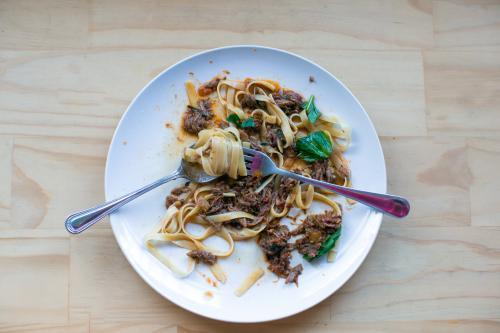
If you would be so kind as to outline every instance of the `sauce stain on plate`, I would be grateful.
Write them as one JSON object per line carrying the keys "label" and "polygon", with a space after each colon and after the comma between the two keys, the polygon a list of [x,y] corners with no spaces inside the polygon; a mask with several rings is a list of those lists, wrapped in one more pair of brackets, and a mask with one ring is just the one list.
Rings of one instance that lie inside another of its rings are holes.
{"label": "sauce stain on plate", "polygon": [[207,283],[213,287],[217,288],[218,286],[218,285],[217,281],[214,280],[210,278],[210,277],[203,273],[197,270],[196,271]]}

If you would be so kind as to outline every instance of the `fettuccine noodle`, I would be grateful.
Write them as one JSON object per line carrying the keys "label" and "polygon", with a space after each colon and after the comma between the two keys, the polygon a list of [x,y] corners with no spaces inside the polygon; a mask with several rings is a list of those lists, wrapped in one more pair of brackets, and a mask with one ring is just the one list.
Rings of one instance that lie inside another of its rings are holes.
{"label": "fettuccine noodle", "polygon": [[[327,180],[342,185],[350,185],[349,164],[342,154],[350,144],[350,131],[337,117],[321,114],[313,124],[304,108],[299,102],[302,98],[292,91],[284,90],[276,81],[248,79],[241,81],[217,77],[197,89],[191,81],[185,84],[191,113],[183,119],[192,129],[204,128],[197,133],[197,140],[192,147],[184,148],[183,157],[186,161],[200,164],[206,173],[213,176],[227,176],[227,185],[221,187],[221,183],[199,184],[192,183],[180,189],[181,193],[167,198],[167,210],[163,219],[145,238],[146,248],[176,275],[182,277],[190,275],[198,262],[210,262],[210,268],[217,280],[223,283],[229,278],[219,263],[213,263],[217,259],[229,257],[234,251],[236,241],[256,238],[272,225],[277,229],[280,220],[288,216],[291,208],[307,211],[316,200],[330,207],[330,215],[339,220],[342,215],[341,206],[329,197],[332,193],[314,188],[314,186],[286,180],[274,175],[263,179],[247,176],[242,147],[258,149],[269,155],[279,167],[299,172],[309,177],[323,177]],[[300,159],[294,151],[297,140],[315,131],[322,131],[332,143],[334,151],[327,159],[318,164],[311,165]],[[180,267],[161,252],[161,244],[170,244],[190,251],[186,267]],[[235,292],[241,296],[264,272],[258,268],[249,279]],[[224,250],[209,247],[206,242],[210,237],[218,237],[228,244]],[[301,269],[289,269],[289,279],[296,283]],[[192,234],[189,230],[189,224],[195,224],[203,228],[203,233]],[[246,183],[255,184],[251,191],[243,195]],[[336,251],[331,249],[328,256],[331,262]],[[211,113],[204,109],[207,105],[214,105]],[[248,206],[245,202],[247,198],[253,202]],[[208,257],[199,259],[199,255]],[[207,101],[211,103],[199,104]]]}

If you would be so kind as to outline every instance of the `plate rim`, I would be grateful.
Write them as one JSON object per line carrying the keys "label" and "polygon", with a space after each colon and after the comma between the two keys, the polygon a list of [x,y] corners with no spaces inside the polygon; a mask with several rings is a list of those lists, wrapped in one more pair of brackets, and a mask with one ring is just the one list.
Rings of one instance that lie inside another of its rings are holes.
{"label": "plate rim", "polygon": [[[372,209],[367,216],[374,232],[374,237],[372,237],[368,246],[365,246],[362,253],[352,261],[348,271],[339,278],[340,282],[336,288],[322,295],[316,297],[303,307],[288,312],[284,314],[272,315],[262,319],[233,319],[218,315],[208,315],[197,309],[191,308],[176,299],[170,297],[156,286],[147,275],[143,271],[136,262],[132,261],[124,250],[122,243],[126,237],[120,235],[117,231],[117,222],[113,222],[112,214],[109,219],[114,237],[122,253],[128,262],[139,276],[154,290],[164,298],[187,311],[191,312],[206,318],[217,320],[224,322],[241,323],[257,323],[273,321],[289,317],[305,311],[317,305],[325,300],[341,288],[354,274],[361,266],[370,252],[378,236],[383,217],[382,213]],[[281,53],[297,58],[317,68],[325,73],[343,87],[358,105],[368,120],[370,127],[376,135],[376,147],[382,159],[383,179],[382,184],[383,188],[382,193],[387,193],[387,171],[385,158],[378,134],[372,120],[361,103],[346,85],[334,75],[320,65],[313,61],[302,56],[289,51],[277,48],[252,44],[236,44],[204,50],[193,54],[180,60],[169,66],[153,78],[141,89],[131,101],[121,116],[117,124],[110,142],[107,154],[104,175],[104,184],[105,200],[108,201],[115,198],[110,198],[110,192],[108,180],[110,169],[110,156],[113,149],[118,143],[116,138],[126,116],[130,111],[139,97],[160,77],[170,70],[183,63],[197,57],[213,52],[235,49],[259,49]]]}

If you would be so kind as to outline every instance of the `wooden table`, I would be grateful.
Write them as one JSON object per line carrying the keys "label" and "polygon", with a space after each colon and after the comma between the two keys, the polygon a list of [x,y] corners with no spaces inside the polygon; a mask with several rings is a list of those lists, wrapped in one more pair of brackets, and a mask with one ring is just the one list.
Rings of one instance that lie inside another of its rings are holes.
{"label": "wooden table", "polygon": [[[0,2],[0,244],[0,332],[223,332],[440,331],[499,332],[500,326],[500,4],[499,0],[469,1],[265,1],[37,1],[13,0]],[[117,246],[107,222],[78,237],[70,237],[63,228],[63,220],[68,213],[103,201],[103,174],[107,149],[116,124],[130,101],[147,82],[170,64],[201,50],[231,44],[264,44],[296,52],[321,64],[349,86],[368,111],[380,136],[387,161],[390,191],[409,197],[414,205],[411,216],[402,222],[386,217],[375,246],[357,273],[334,295],[308,311],[287,319],[256,325],[227,324],[193,315],[159,296],[133,271]]]}

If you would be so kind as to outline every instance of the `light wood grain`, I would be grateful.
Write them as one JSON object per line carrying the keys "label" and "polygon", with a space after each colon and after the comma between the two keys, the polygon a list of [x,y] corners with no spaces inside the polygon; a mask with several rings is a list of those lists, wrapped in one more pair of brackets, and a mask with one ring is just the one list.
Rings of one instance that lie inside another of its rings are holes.
{"label": "light wood grain", "polygon": [[[365,263],[354,277],[342,289],[338,295],[331,298],[333,316],[341,320],[366,320],[370,321],[385,320],[458,320],[465,318],[473,320],[488,320],[498,318],[500,314],[498,299],[500,295],[500,281],[498,277],[500,270],[498,259],[500,248],[497,241],[500,234],[498,230],[463,227],[419,227],[415,228],[394,222],[384,224],[377,242]],[[391,260],[387,260],[387,253],[391,253]]]}
{"label": "light wood grain", "polygon": [[103,194],[103,170],[105,163],[105,155],[107,147],[107,141],[91,141],[55,138],[16,138],[14,143],[13,160],[11,219],[11,228],[48,228],[61,229],[61,223],[71,210],[79,210],[104,199]]}
{"label": "light wood grain", "polygon": [[2,268],[2,274],[0,280],[0,322],[14,324],[41,323],[62,324],[67,322],[68,316],[68,303],[69,293],[68,289],[69,275],[69,240],[66,235],[62,237],[55,235],[41,235],[23,230],[19,230],[14,234],[0,234],[0,264]]}
{"label": "light wood grain", "polygon": [[[248,43],[271,45],[284,48],[345,49],[353,48],[358,49],[417,48],[432,45],[433,39],[432,28],[432,3],[426,0],[405,2],[386,0],[375,2],[368,0],[354,2],[342,1],[318,1],[310,2],[297,0],[289,1],[284,0],[270,1],[261,0],[249,2],[218,0],[204,3],[193,1],[178,1],[172,2],[150,1],[141,2],[127,1],[125,6],[123,1],[93,2],[90,6],[89,26],[90,30],[90,45],[98,47],[137,47],[141,48],[160,47],[192,48],[196,47],[209,48],[223,44]],[[376,27],[368,20],[377,17]],[[179,37],[180,30],[185,38]]]}
{"label": "light wood grain", "polygon": [[500,3],[495,0],[478,0],[474,1],[464,0],[445,0],[443,1],[434,1],[432,10],[434,26],[434,39],[436,47],[457,49],[464,48],[485,49],[500,50]]}
{"label": "light wood grain", "polygon": [[427,121],[430,134],[441,135],[470,136],[499,136],[500,120],[500,52],[494,51],[428,51],[424,52],[425,77],[427,104]]}
{"label": "light wood grain", "polygon": [[[181,333],[232,332],[500,332],[500,177],[500,4],[497,0],[333,1],[107,1],[13,0],[0,3],[0,332],[177,332]],[[405,221],[386,218],[375,246],[359,270],[339,291],[315,307],[292,317],[268,323],[249,325],[228,324],[199,317],[160,297],[134,272],[119,249],[106,220],[79,237],[68,236],[61,224],[68,213],[103,201],[103,174],[107,149],[115,127],[130,100],[155,74],[184,57],[207,48],[244,43],[253,43],[283,48],[315,60],[343,81],[361,101],[377,128],[386,158],[390,191],[408,196],[414,208]]]}
{"label": "light wood grain", "polygon": [[380,136],[418,136],[426,134],[425,103],[424,83],[421,52],[415,51],[388,51],[384,52],[374,51],[300,50],[295,50],[319,63],[334,74],[348,86],[357,97],[369,113]]}
{"label": "light wood grain", "polygon": [[473,181],[470,188],[471,208],[471,223],[475,226],[500,226],[500,206],[498,205],[497,194],[500,189],[500,178],[497,174],[498,167],[500,166],[500,140],[496,139],[484,139],[472,138],[468,140],[468,160],[473,176]]}
{"label": "light wood grain", "polygon": [[[403,137],[382,138],[382,145],[386,158],[389,176],[389,192],[398,193],[409,198],[412,204],[413,208],[409,216],[411,220],[410,225],[425,226],[461,226],[470,224],[470,205],[469,188],[473,177],[468,162],[466,141],[462,138],[413,137],[409,138]],[[399,224],[396,220],[390,220]]]}
{"label": "light wood grain", "polygon": [[1,49],[55,49],[81,48],[87,46],[88,30],[88,3],[83,1],[73,0],[69,1],[51,0],[47,1],[25,0],[9,0],[0,2],[0,27],[2,43]]}
{"label": "light wood grain", "polygon": [[13,138],[0,138],[0,181],[4,185],[0,187],[0,225],[7,224],[10,220],[11,198],[11,186],[12,162]]}

